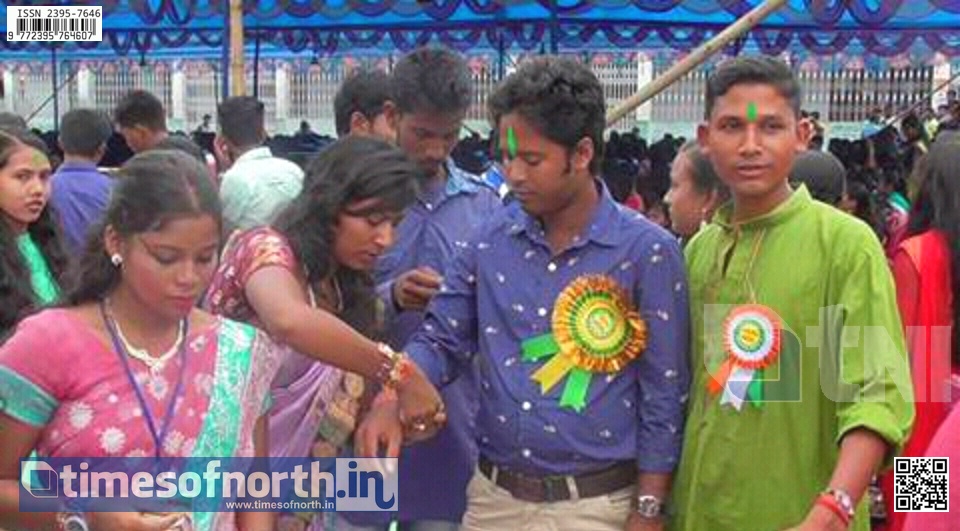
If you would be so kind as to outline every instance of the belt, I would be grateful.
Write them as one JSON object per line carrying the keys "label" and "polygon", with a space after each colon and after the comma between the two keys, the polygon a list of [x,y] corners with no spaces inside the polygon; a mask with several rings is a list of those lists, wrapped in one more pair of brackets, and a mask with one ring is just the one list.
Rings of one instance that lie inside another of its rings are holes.
{"label": "belt", "polygon": [[482,454],[479,458],[478,467],[481,473],[500,487],[508,491],[513,497],[523,501],[539,503],[561,501],[595,497],[608,494],[635,484],[638,472],[634,461],[624,461],[604,470],[573,476],[556,475],[540,477],[530,476],[499,468]]}

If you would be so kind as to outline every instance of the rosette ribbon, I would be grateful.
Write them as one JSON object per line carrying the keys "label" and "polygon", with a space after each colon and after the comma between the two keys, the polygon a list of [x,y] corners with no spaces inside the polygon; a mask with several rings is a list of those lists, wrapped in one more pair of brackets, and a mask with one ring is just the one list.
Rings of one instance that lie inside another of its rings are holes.
{"label": "rosette ribbon", "polygon": [[646,326],[639,313],[631,304],[628,295],[611,277],[603,275],[587,275],[576,278],[560,293],[554,305],[551,324],[552,332],[525,340],[522,344],[523,361],[534,362],[550,359],[530,377],[539,384],[544,395],[566,377],[565,387],[559,401],[561,407],[569,407],[580,413],[584,408],[593,373],[617,373],[642,353],[646,346]]}
{"label": "rosette ribbon", "polygon": [[759,408],[763,400],[763,370],[775,362],[780,354],[782,343],[782,324],[778,316],[770,309],[762,305],[751,304],[738,306],[732,310],[725,320],[722,329],[724,350],[727,357],[707,382],[708,391],[712,394],[722,393],[721,404],[730,404],[740,412],[745,401],[749,401]]}

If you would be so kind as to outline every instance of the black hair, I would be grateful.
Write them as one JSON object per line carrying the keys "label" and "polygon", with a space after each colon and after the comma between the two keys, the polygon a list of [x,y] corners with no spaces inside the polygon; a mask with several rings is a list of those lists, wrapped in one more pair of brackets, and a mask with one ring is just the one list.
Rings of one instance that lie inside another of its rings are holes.
{"label": "black hair", "polygon": [[944,235],[950,252],[952,291],[954,321],[952,343],[952,358],[955,365],[960,363],[960,319],[960,181],[957,180],[956,171],[960,166],[960,142],[938,141],[933,144],[925,156],[926,160],[922,167],[926,168],[926,174],[922,176],[922,184],[918,198],[912,210],[908,232],[910,236],[917,235],[929,230],[938,230]]}
{"label": "black hair", "polygon": [[190,156],[202,164],[206,165],[206,158],[203,149],[195,142],[189,138],[178,134],[169,135],[159,142],[152,150],[180,151]]}
{"label": "black hair", "polygon": [[844,166],[833,154],[820,151],[808,150],[799,154],[795,160],[790,179],[791,183],[795,185],[802,183],[806,185],[809,192],[816,200],[832,205],[837,205],[843,196],[847,171]]}
{"label": "black hair", "polygon": [[[373,198],[380,200],[364,212],[348,211],[352,215],[364,216],[382,212],[402,212],[415,200],[422,175],[420,169],[398,149],[380,140],[365,137],[349,136],[335,142],[321,152],[308,166],[301,193],[294,200],[278,217],[272,226],[286,237],[299,261],[306,266],[308,282],[313,283],[325,278],[331,273],[335,230],[339,215],[346,212],[349,204]],[[336,273],[346,305],[343,316],[344,320],[361,331],[369,331],[373,323],[375,299],[372,280],[369,273],[338,267]]]}
{"label": "black hair", "polygon": [[553,56],[543,56],[527,61],[501,83],[489,98],[489,109],[494,123],[498,125],[504,115],[515,112],[528,122],[543,136],[572,151],[583,138],[589,138],[594,144],[594,157],[589,166],[589,171],[596,176],[601,169],[605,147],[603,137],[606,110],[603,89],[598,79],[588,67],[572,59]]}
{"label": "black hair", "polygon": [[902,120],[901,125],[902,129],[911,129],[922,135],[924,129],[920,119],[918,115],[912,112],[905,116]]}
{"label": "black hair", "polygon": [[359,112],[371,122],[383,112],[383,104],[390,99],[390,77],[380,70],[358,71],[342,83],[334,99],[335,123],[337,135],[344,136],[350,133],[350,125],[352,113]]}
{"label": "black hair", "polygon": [[796,116],[800,117],[802,91],[799,83],[790,68],[782,61],[773,57],[756,55],[738,57],[725,61],[710,75],[706,83],[706,119],[710,117],[717,99],[725,94],[734,86],[744,84],[759,84],[772,86],[780,95],[790,103],[791,108]]}
{"label": "black hair", "polygon": [[217,107],[217,117],[220,133],[230,142],[234,145],[241,148],[256,146],[262,144],[266,136],[264,123],[265,105],[259,100],[251,96],[240,96],[227,99]]}
{"label": "black hair", "polygon": [[69,307],[100,300],[116,287],[121,278],[121,269],[113,265],[105,249],[104,232],[109,225],[122,238],[162,229],[166,223],[178,218],[210,214],[219,225],[221,221],[220,201],[205,167],[193,158],[183,152],[167,150],[149,150],[132,158],[117,171],[118,177],[103,219],[89,231],[82,256],[69,273],[69,288],[63,302]]}
{"label": "black hair", "polygon": [[[8,223],[0,221],[0,302],[0,338],[9,333],[17,322],[25,316],[38,309],[37,300],[32,288],[29,271],[16,242],[16,235]],[[49,201],[37,220],[28,226],[27,231],[40,250],[55,280],[61,279],[66,268],[67,258],[61,244],[58,226]],[[0,131],[0,170],[7,165],[16,147],[27,146],[48,156],[47,147],[43,141],[31,133],[24,130],[11,129]]]}
{"label": "black hair", "polygon": [[877,191],[871,188],[871,184],[864,174],[857,176],[855,172],[848,172],[845,185],[847,197],[856,203],[856,207],[851,214],[869,225],[880,241],[886,239],[887,229],[886,219],[883,213],[885,207],[880,207],[881,204],[885,205],[886,201],[881,200]]}
{"label": "black hair", "polygon": [[91,109],[74,109],[63,115],[60,123],[59,140],[65,155],[74,155],[86,157],[94,157],[99,149],[105,146],[114,132],[109,118],[99,111]]}
{"label": "black hair", "polygon": [[623,203],[635,192],[639,169],[636,164],[629,160],[618,158],[608,158],[603,161],[601,175],[614,200],[619,203]]}
{"label": "black hair", "polygon": [[903,161],[898,148],[899,140],[899,135],[896,129],[888,125],[875,134],[866,139],[867,144],[873,146],[874,161],[877,167],[886,170],[892,170],[903,171]]}
{"label": "black hair", "polygon": [[691,164],[692,170],[693,184],[696,191],[704,196],[716,191],[722,201],[729,197],[729,190],[726,186],[720,179],[715,170],[713,165],[702,152],[697,141],[689,141],[681,146],[679,153],[685,154],[688,158]]}
{"label": "black hair", "polygon": [[394,67],[391,80],[391,98],[400,113],[430,112],[443,114],[465,112],[472,102],[473,92],[472,74],[466,62],[460,54],[444,48],[432,47],[421,47],[402,57]]}
{"label": "black hair", "polygon": [[114,111],[114,121],[121,127],[128,127],[143,126],[153,131],[167,131],[166,114],[162,102],[154,95],[147,91],[138,89],[128,92],[120,101]]}

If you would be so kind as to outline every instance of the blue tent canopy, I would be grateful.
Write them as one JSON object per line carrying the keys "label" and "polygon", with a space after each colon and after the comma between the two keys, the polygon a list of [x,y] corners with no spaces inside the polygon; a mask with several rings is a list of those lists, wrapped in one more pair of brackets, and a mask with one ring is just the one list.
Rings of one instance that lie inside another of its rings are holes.
{"label": "blue tent canopy", "polygon": [[[404,51],[426,43],[439,43],[464,51],[639,50],[690,50],[760,3],[756,0],[284,0],[244,1],[246,44],[252,48],[258,40],[264,55],[300,53],[321,56]],[[936,51],[948,57],[960,57],[960,0],[791,0],[736,46],[771,53],[787,52],[798,55],[828,55],[842,52],[887,57],[906,53],[931,55]],[[217,56],[224,45],[227,0],[121,0],[89,1],[45,2],[45,4],[98,5],[104,7],[104,38],[102,43],[57,43],[58,52],[66,56],[150,55]],[[51,44],[1,41],[0,53],[9,57],[25,55],[48,55]],[[32,4],[26,1],[0,1],[0,23],[6,32],[6,6]]]}

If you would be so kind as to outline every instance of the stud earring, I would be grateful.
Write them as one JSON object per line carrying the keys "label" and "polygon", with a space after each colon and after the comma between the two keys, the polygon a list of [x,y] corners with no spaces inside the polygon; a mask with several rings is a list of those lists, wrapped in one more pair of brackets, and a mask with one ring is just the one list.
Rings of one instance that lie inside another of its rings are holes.
{"label": "stud earring", "polygon": [[123,258],[120,254],[116,253],[112,255],[111,255],[110,259],[112,264],[116,267],[120,267],[121,266],[123,262]]}

